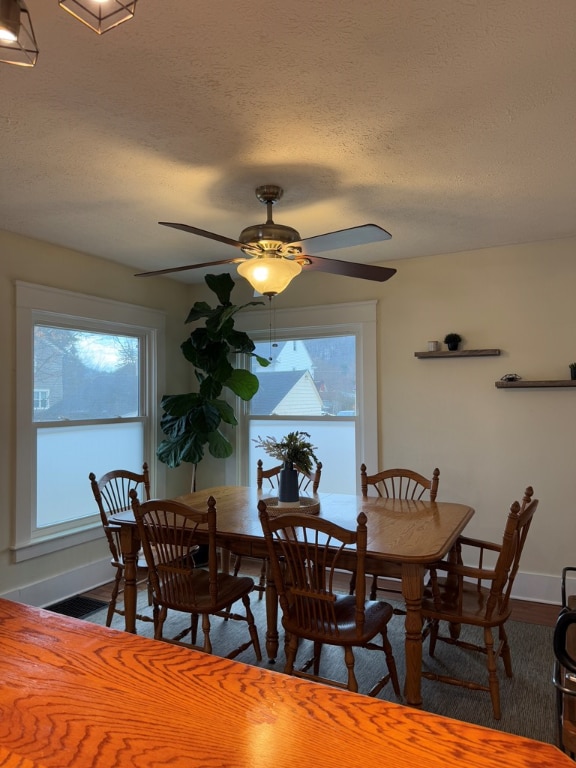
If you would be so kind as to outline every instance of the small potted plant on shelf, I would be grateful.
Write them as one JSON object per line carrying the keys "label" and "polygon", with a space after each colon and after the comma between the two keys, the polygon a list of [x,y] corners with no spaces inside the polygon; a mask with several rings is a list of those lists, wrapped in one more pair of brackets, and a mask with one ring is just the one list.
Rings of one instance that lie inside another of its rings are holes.
{"label": "small potted plant on shelf", "polygon": [[571,380],[576,380],[576,362],[569,363],[570,375]]}
{"label": "small potted plant on shelf", "polygon": [[274,437],[258,438],[254,440],[256,447],[263,449],[268,455],[282,462],[284,466],[280,473],[279,480],[278,497],[280,502],[299,502],[298,476],[296,467],[306,473],[311,473],[313,466],[313,462],[319,463],[315,453],[316,448],[309,440],[311,434],[301,431],[295,431],[289,433],[279,441]]}
{"label": "small potted plant on shelf", "polygon": [[460,335],[456,333],[448,333],[444,339],[444,343],[448,346],[448,350],[452,351],[456,351],[462,339]]}

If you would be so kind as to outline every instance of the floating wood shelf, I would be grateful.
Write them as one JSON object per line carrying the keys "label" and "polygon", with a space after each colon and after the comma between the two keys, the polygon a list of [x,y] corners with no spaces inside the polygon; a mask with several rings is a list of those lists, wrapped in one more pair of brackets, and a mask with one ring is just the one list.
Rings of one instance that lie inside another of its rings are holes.
{"label": "floating wood shelf", "polygon": [[513,381],[496,381],[495,384],[496,388],[527,388],[576,387],[576,380],[551,380],[531,381],[527,380]]}
{"label": "floating wood shelf", "polygon": [[431,358],[464,357],[489,356],[496,356],[500,355],[500,349],[473,349],[469,350],[443,351],[431,351],[415,352],[414,355],[418,358]]}

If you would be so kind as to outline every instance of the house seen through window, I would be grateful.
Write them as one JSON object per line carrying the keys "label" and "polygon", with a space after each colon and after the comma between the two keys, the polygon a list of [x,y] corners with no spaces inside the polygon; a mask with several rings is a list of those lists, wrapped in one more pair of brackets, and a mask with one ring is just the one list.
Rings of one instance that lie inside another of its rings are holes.
{"label": "house seen through window", "polygon": [[272,345],[269,341],[256,343],[256,353],[271,360],[270,367],[264,368],[254,361],[251,368],[260,381],[259,391],[249,403],[249,466],[254,469],[258,459],[262,458],[265,468],[278,463],[254,446],[254,438],[270,436],[280,439],[287,433],[295,430],[308,432],[317,449],[316,453],[323,466],[321,489],[334,492],[356,492],[356,461],[357,371],[356,336],[352,334],[312,338],[296,337],[280,339]]}

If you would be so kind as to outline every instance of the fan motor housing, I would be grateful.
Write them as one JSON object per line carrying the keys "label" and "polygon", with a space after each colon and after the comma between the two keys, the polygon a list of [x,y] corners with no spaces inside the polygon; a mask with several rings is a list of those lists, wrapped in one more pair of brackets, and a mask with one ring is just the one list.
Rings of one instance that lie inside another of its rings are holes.
{"label": "fan motor housing", "polygon": [[239,242],[246,244],[258,244],[263,245],[263,241],[270,241],[278,243],[290,243],[300,241],[301,238],[299,232],[293,228],[285,225],[267,222],[262,224],[252,225],[243,229],[238,238]]}

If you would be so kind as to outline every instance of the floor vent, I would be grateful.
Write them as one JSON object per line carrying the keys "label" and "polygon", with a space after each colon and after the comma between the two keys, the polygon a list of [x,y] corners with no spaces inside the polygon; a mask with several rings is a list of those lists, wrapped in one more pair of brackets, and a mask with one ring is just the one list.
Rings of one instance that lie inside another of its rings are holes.
{"label": "floor vent", "polygon": [[91,598],[78,595],[48,606],[47,610],[67,616],[77,618],[83,618],[97,611],[107,607],[108,603]]}

